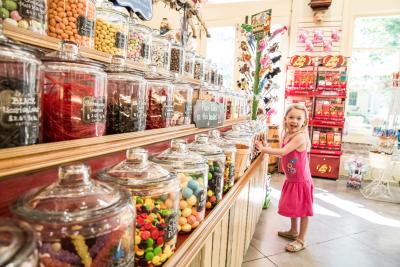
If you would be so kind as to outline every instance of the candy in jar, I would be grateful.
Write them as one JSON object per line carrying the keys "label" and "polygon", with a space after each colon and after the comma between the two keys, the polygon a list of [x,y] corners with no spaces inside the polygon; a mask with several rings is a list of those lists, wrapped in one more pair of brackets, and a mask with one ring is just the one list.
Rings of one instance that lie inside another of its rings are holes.
{"label": "candy in jar", "polygon": [[208,170],[207,159],[196,153],[189,151],[186,142],[180,139],[171,140],[171,147],[151,159],[177,175],[180,183],[180,195],[179,200],[180,216],[178,220],[178,230],[181,232],[190,232],[197,227],[204,218],[208,180]]}
{"label": "candy in jar", "polygon": [[152,39],[151,64],[156,67],[162,69],[166,71],[169,71],[170,57],[170,49],[171,45],[169,41],[165,38],[158,35],[153,35]]}
{"label": "candy in jar", "polygon": [[171,122],[173,110],[172,97],[173,99],[173,87],[171,83],[167,81],[163,80],[154,80],[149,78],[148,80],[146,98],[147,96],[147,108],[146,129],[166,128],[171,126]]}
{"label": "candy in jar", "polygon": [[116,184],[130,191],[132,199],[136,202],[136,209],[137,215],[135,237],[135,266],[158,266],[164,263],[167,259],[173,255],[177,238],[177,225],[179,193],[179,183],[175,175],[171,174],[165,169],[159,165],[148,161],[148,156],[147,151],[141,148],[128,149],[126,159],[112,167],[104,170],[99,175],[99,179]]}
{"label": "candy in jar", "polygon": [[177,74],[181,75],[183,71],[184,56],[185,56],[184,50],[182,46],[176,43],[175,43],[171,45],[170,60],[170,71]]}
{"label": "candy in jar", "polygon": [[20,198],[11,206],[11,210],[18,219],[29,223],[35,231],[39,239],[38,246],[41,266],[49,267],[60,266],[80,266],[93,267],[104,266],[108,267],[115,266],[132,266],[134,259],[134,240],[135,212],[129,192],[102,182],[98,182],[90,178],[90,170],[85,164],[76,164],[74,165],[66,165],[59,168],[58,181],[46,187],[33,189]]}
{"label": "candy in jar", "polygon": [[141,63],[146,65],[150,64],[152,36],[151,29],[143,25],[138,24],[131,22],[130,24],[128,38],[128,58],[132,60],[137,63]]}
{"label": "candy in jar", "polygon": [[192,102],[193,88],[189,84],[183,83],[174,83],[173,98],[173,114],[171,122],[171,126],[180,125],[187,125],[191,123],[192,107]]}

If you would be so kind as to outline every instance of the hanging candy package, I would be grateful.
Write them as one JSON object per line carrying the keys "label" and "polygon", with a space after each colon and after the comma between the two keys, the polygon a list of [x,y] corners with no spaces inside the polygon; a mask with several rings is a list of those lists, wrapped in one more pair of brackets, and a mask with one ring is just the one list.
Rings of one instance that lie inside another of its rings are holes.
{"label": "hanging candy package", "polygon": [[179,193],[179,183],[177,177],[159,165],[148,161],[148,156],[147,151],[141,148],[134,148],[127,151],[127,155],[125,160],[110,168],[106,169],[99,174],[99,178],[105,181],[113,183],[130,191],[132,198],[136,204],[136,212],[137,214],[135,236],[135,266],[158,266],[164,263],[167,259],[173,255],[177,238],[177,234],[178,230],[177,226]]}
{"label": "hanging candy package", "polygon": [[94,267],[103,266],[107,267],[116,266],[132,266],[134,259],[134,240],[135,210],[128,192],[101,182],[90,179],[90,170],[85,164],[76,164],[59,167],[58,181],[46,187],[33,189],[21,197],[11,206],[11,210],[16,217],[22,221],[29,223],[35,231],[39,239],[38,246],[41,266],[49,267],[60,266],[79,266]]}

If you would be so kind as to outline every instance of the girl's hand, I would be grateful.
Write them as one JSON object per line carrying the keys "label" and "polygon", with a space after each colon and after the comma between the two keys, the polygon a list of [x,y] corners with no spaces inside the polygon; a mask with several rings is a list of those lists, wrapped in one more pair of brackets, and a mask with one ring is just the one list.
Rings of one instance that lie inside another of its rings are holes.
{"label": "girl's hand", "polygon": [[263,152],[264,148],[268,148],[269,146],[270,145],[263,143],[265,142],[257,141],[256,143],[256,147],[259,152],[261,153],[265,152],[264,151]]}

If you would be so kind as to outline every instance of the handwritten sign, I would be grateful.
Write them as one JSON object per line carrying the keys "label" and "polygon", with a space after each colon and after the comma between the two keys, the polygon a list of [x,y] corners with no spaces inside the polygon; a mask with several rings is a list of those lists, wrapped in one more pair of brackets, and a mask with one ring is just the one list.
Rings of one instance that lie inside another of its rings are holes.
{"label": "handwritten sign", "polygon": [[346,59],[342,56],[341,55],[337,56],[327,55],[329,56],[325,56],[322,60],[322,64],[324,67],[331,68],[335,68],[343,66],[347,65],[346,64]]}
{"label": "handwritten sign", "polygon": [[46,5],[44,0],[21,0],[18,2],[19,8],[19,12],[22,17],[26,19],[31,19],[36,20],[40,22],[44,22],[45,20]]}
{"label": "handwritten sign", "polygon": [[84,96],[82,102],[82,122],[86,124],[88,124],[105,121],[106,107],[105,105],[106,101],[105,102],[105,97],[100,97]]}
{"label": "handwritten sign", "polygon": [[84,36],[92,37],[94,34],[94,20],[90,20],[85,17],[86,16],[81,15],[79,17],[78,15],[76,26],[77,26],[77,30],[79,34],[79,35]]}
{"label": "handwritten sign", "polygon": [[143,20],[151,20],[153,13],[152,0],[112,0],[112,2],[120,6],[126,7],[130,9],[134,12]]}
{"label": "handwritten sign", "polygon": [[294,67],[302,68],[308,66],[312,66],[312,59],[310,56],[306,55],[295,55],[291,58],[290,62],[290,65]]}
{"label": "handwritten sign", "polygon": [[271,9],[258,13],[251,16],[251,24],[253,29],[253,33],[256,39],[261,39],[266,35],[270,35],[271,18],[272,10]]}
{"label": "handwritten sign", "polygon": [[195,105],[193,111],[194,116],[194,121],[197,128],[207,128],[219,126],[223,125],[224,119],[224,108],[223,104],[202,100],[198,100]]}

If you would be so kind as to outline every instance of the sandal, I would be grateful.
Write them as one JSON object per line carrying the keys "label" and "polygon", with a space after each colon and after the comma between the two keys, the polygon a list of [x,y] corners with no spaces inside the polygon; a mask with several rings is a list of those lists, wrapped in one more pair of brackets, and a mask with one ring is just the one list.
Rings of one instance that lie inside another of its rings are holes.
{"label": "sandal", "polygon": [[279,236],[292,240],[296,240],[298,236],[298,234],[294,234],[289,231],[278,231],[278,236]]}
{"label": "sandal", "polygon": [[305,248],[305,244],[304,241],[300,240],[301,239],[296,239],[296,240],[290,243],[286,246],[286,251],[291,252],[297,252],[303,250]]}

